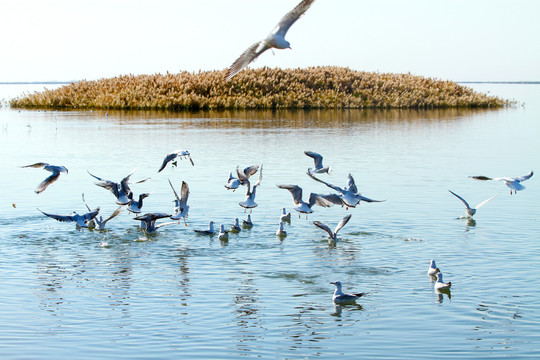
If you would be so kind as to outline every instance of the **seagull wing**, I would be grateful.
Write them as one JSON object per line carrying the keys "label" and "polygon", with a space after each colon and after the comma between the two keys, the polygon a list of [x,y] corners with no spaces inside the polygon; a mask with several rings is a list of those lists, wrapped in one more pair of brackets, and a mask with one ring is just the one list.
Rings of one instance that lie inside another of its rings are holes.
{"label": "seagull wing", "polygon": [[176,192],[173,186],[171,181],[169,180],[171,179],[168,180],[170,185],[172,189],[176,199],[178,202],[179,203],[180,203],[181,199]]}
{"label": "seagull wing", "polygon": [[272,33],[279,34],[284,37],[286,33],[293,24],[306,12],[315,0],[303,0],[292,10],[285,15],[279,22],[275,28]]}
{"label": "seagull wing", "polygon": [[180,204],[180,208],[184,209],[186,207],[189,195],[189,188],[186,182],[184,181],[182,181],[181,192],[181,197],[179,202]]}
{"label": "seagull wing", "polygon": [[84,204],[87,208],[90,213],[91,209],[86,202],[85,199],[84,193],[82,193],[82,200]]}
{"label": "seagull wing", "polygon": [[187,156],[192,165],[193,167],[194,165],[194,163],[190,154],[188,152]]}
{"label": "seagull wing", "polygon": [[356,187],[354,179],[352,175],[350,174],[348,175],[347,184],[347,190],[348,190],[356,194],[357,193],[358,193],[357,187]]}
{"label": "seagull wing", "polygon": [[107,219],[103,220],[102,225],[103,226],[109,221],[117,216],[123,211],[123,207],[121,206],[117,208]]}
{"label": "seagull wing", "polygon": [[491,180],[495,180],[491,178],[486,176],[470,176],[468,177],[476,180],[485,180],[483,181]]}
{"label": "seagull wing", "polygon": [[93,219],[99,214],[100,209],[99,207],[92,211],[87,213],[83,215],[85,222],[89,221]]}
{"label": "seagull wing", "polygon": [[158,172],[160,172],[165,168],[168,163],[169,162],[175,158],[176,158],[177,154],[178,153],[171,153],[166,155]]}
{"label": "seagull wing", "polygon": [[65,222],[73,222],[74,220],[75,219],[71,216],[68,216],[52,214],[44,212],[39,209],[37,209],[45,215],[54,219],[58,221]]}
{"label": "seagull wing", "polygon": [[476,206],[476,210],[477,209],[481,207],[486,204],[498,195],[499,194],[495,195],[480,203]]}
{"label": "seagull wing", "polygon": [[259,165],[251,165],[253,166],[246,167],[243,171],[243,175],[245,175],[245,178],[248,178],[255,174],[259,169]]}
{"label": "seagull wing", "polygon": [[317,205],[323,207],[329,207],[333,205],[341,205],[343,204],[342,200],[338,195],[334,194],[323,195],[314,193],[310,193],[309,199],[309,203],[308,204],[310,208],[314,205]]}
{"label": "seagull wing", "polygon": [[166,222],[156,225],[155,226],[156,230],[157,229],[164,226],[175,224],[178,222],[174,221],[172,222]]}
{"label": "seagull wing", "polygon": [[449,190],[449,192],[455,196],[463,202],[467,208],[467,209],[471,209],[470,205],[467,202],[467,201],[455,193]]}
{"label": "seagull wing", "polygon": [[38,194],[44,191],[47,187],[58,179],[60,175],[60,172],[53,172],[53,173],[39,184],[35,191]]}
{"label": "seagull wing", "polygon": [[20,167],[26,168],[28,167],[37,168],[41,168],[46,166],[50,164],[42,162],[41,162],[39,162],[34,164],[23,166]]}
{"label": "seagull wing", "polygon": [[532,170],[530,173],[524,176],[520,177],[519,177],[514,178],[519,181],[523,181],[527,180],[532,177],[534,173],[533,172]]}
{"label": "seagull wing", "polygon": [[259,186],[262,180],[262,164],[260,168],[258,180],[254,186],[254,188]]}
{"label": "seagull wing", "polygon": [[386,200],[376,200],[368,198],[358,194],[358,196],[360,199],[360,201],[369,202],[383,202]]}
{"label": "seagull wing", "polygon": [[302,201],[302,188],[296,185],[277,185],[279,188],[289,190],[292,195],[295,206],[296,205],[300,204]]}
{"label": "seagull wing", "polygon": [[322,162],[323,158],[320,154],[310,151],[304,151],[305,155],[306,155],[314,159],[314,162],[315,168],[322,168],[323,166]]}
{"label": "seagull wing", "polygon": [[258,42],[257,42],[252,45],[242,53],[240,57],[230,66],[227,73],[226,80],[231,79],[233,77],[245,67],[257,58],[262,53],[271,47],[263,40]]}
{"label": "seagull wing", "polygon": [[314,180],[324,184],[334,190],[338,192],[343,193],[343,189],[339,187],[328,183],[324,181],[319,179],[313,175],[311,173],[307,172],[307,175],[313,179]]}
{"label": "seagull wing", "polygon": [[337,234],[341,228],[345,226],[351,218],[352,214],[349,214],[346,216],[339,222],[334,231],[334,234]]}
{"label": "seagull wing", "polygon": [[313,224],[323,230],[327,232],[332,239],[334,235],[331,229],[325,224],[319,221],[313,221]]}

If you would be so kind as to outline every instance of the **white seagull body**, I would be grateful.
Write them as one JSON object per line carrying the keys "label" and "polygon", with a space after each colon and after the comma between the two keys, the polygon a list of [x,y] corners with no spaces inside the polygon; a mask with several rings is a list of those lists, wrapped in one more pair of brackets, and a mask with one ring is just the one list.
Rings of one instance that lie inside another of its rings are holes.
{"label": "white seagull body", "polygon": [[220,225],[220,230],[218,235],[218,239],[221,240],[228,240],[228,231],[225,230],[223,224]]}
{"label": "white seagull body", "polygon": [[174,204],[175,203],[174,213],[171,217],[171,219],[176,220],[184,219],[184,223],[187,225],[186,221],[188,214],[189,210],[189,206],[187,204],[188,199],[189,195],[189,188],[186,182],[182,180],[181,192],[179,197],[169,179],[169,183],[172,189],[175,196]]}
{"label": "white seagull body", "polygon": [[506,186],[510,188],[510,193],[511,195],[513,190],[514,194],[526,188],[522,184],[521,186],[521,182],[527,180],[533,176],[533,171],[532,171],[525,176],[517,177],[503,177],[491,178],[484,176],[471,176],[469,177],[478,180],[488,180],[503,181],[506,185]]}
{"label": "white seagull body", "polygon": [[296,185],[277,185],[279,188],[289,190],[292,195],[294,204],[299,205],[293,209],[299,212],[307,214],[313,213],[312,206],[317,205],[324,207],[330,207],[333,203],[327,199],[327,195],[322,195],[314,193],[310,193],[308,202],[306,203],[302,198],[302,188]]}
{"label": "white seagull body", "polygon": [[284,229],[284,223],[281,221],[280,221],[278,229],[276,232],[276,235],[281,238],[285,237],[287,236],[287,232]]}
{"label": "white seagull body", "polygon": [[440,271],[439,267],[438,269],[437,267],[434,260],[432,259],[430,262],[430,266],[427,273],[430,277],[431,276],[435,277]]}
{"label": "white seagull body", "polygon": [[65,222],[75,222],[78,228],[88,228],[88,222],[95,218],[98,215],[100,208],[97,208],[96,210],[89,212],[85,214],[81,215],[74,211],[69,215],[66,216],[47,213],[44,212],[39,209],[37,209],[45,215],[54,219],[58,221]]}
{"label": "white seagull body", "polygon": [[439,272],[435,275],[437,276],[437,280],[434,286],[435,290],[448,290],[451,286],[451,282],[444,283],[443,280],[443,276],[442,272]]}
{"label": "white seagull body", "polygon": [[235,218],[234,223],[231,227],[229,231],[232,233],[237,233],[241,231],[241,228],[239,223],[239,219],[237,218]]}
{"label": "white seagull body", "polygon": [[144,193],[140,194],[138,200],[133,200],[133,193],[131,192],[129,196],[130,200],[131,200],[127,208],[129,212],[137,214],[141,213],[141,211],[143,204],[143,199],[144,199],[150,195],[149,193]]}
{"label": "white seagull body", "polygon": [[247,185],[247,191],[245,200],[241,202],[238,204],[246,209],[251,209],[257,207],[258,205],[255,201],[256,191],[260,184],[262,180],[262,165],[259,173],[259,177],[257,182],[251,189],[251,186],[249,181],[247,178],[245,181]]}
{"label": "white seagull body", "polygon": [[309,156],[309,157],[313,158],[314,162],[314,167],[312,168],[308,168],[308,172],[312,174],[319,173],[326,173],[331,174],[331,167],[324,167],[323,164],[323,158],[320,154],[310,151],[304,151],[305,155]]}
{"label": "white seagull body", "polygon": [[342,284],[340,281],[330,282],[336,287],[333,296],[333,301],[337,303],[343,303],[352,302],[356,301],[359,297],[366,295],[366,293],[362,293],[348,294],[342,292]]}
{"label": "white seagull body", "polygon": [[157,220],[162,218],[166,218],[170,217],[170,214],[162,213],[146,213],[146,214],[135,217],[134,220],[138,220],[145,224],[143,229],[146,234],[151,234],[155,233],[158,228],[168,225],[175,224],[175,222],[169,222],[163,223],[156,225]]}
{"label": "white seagull body", "polygon": [[342,205],[349,207],[356,207],[361,201],[370,202],[383,202],[378,200],[374,200],[363,196],[359,193],[354,182],[354,179],[350,173],[347,180],[347,186],[343,188],[330,184],[326,182],[315,177],[311,172],[306,173],[314,180],[324,184],[334,190],[338,192],[335,197],[328,197],[327,199],[335,204]]}
{"label": "white seagull body", "polygon": [[253,227],[253,225],[250,214],[248,214],[246,220],[243,220],[243,228],[247,228],[248,229]]}
{"label": "white seagull body", "polygon": [[313,224],[318,227],[327,232],[329,236],[330,240],[337,241],[337,234],[341,228],[347,224],[350,219],[352,215],[350,214],[346,216],[339,222],[334,231],[333,231],[325,224],[318,221],[314,221]]}
{"label": "white seagull body", "polygon": [[233,171],[229,172],[229,176],[227,182],[228,183],[224,186],[229,190],[233,190],[234,191],[240,186],[241,182],[238,178],[233,176],[232,172]]}
{"label": "white seagull body", "polygon": [[[106,225],[106,223],[117,216],[123,211],[123,207],[119,206],[109,217],[105,219],[100,215],[99,215],[95,217],[91,220],[87,222],[87,224],[90,229],[103,230],[105,229]],[[91,208],[88,205],[85,200],[84,193],[82,195],[82,199],[84,204],[87,208],[89,212],[92,212]]]}
{"label": "white seagull body", "polygon": [[68,169],[63,166],[57,166],[42,162],[37,163],[25,166],[21,166],[24,168],[28,167],[37,168],[42,168],[47,171],[51,172],[52,174],[42,181],[34,191],[38,194],[44,191],[47,187],[58,179],[61,173],[68,173]]}
{"label": "white seagull body", "polygon": [[[192,165],[194,167],[194,163],[188,150],[177,150],[173,152],[166,155],[158,172],[160,172],[165,168],[168,163],[174,160],[178,157],[181,159],[186,158],[188,158]],[[171,164],[176,167],[176,161],[175,161]]]}
{"label": "white seagull body", "polygon": [[[108,180],[99,177],[94,175],[88,171],[89,175],[90,175],[100,181],[94,184],[104,188],[110,191],[117,199],[116,203],[119,205],[128,205],[131,201],[130,197],[131,191],[129,184],[129,180],[131,176],[135,171],[134,168],[129,174],[118,183]],[[136,183],[141,183],[150,179],[148,178],[135,182]]]}
{"label": "white seagull body", "polygon": [[286,208],[282,208],[282,212],[280,216],[280,221],[285,222],[286,222],[290,223],[291,219],[291,215],[290,211],[289,213],[286,212]]}
{"label": "white seagull body", "polygon": [[194,230],[195,233],[199,235],[213,235],[215,234],[214,223],[215,222],[211,221],[210,220],[208,230]]}
{"label": "white seagull body", "polygon": [[245,185],[249,183],[249,179],[252,175],[256,174],[259,169],[259,165],[253,165],[243,169],[242,172],[239,168],[239,166],[238,165],[236,169],[237,173],[237,178],[239,181],[239,185]]}
{"label": "white seagull body", "polygon": [[255,43],[242,53],[242,54],[230,67],[225,79],[229,80],[264,52],[270,48],[285,49],[290,48],[290,43],[285,38],[285,36],[290,27],[306,12],[315,0],[303,0],[292,10],[283,17],[271,33],[264,39]]}
{"label": "white seagull body", "polygon": [[460,196],[453,192],[449,190],[449,192],[462,201],[466,208],[467,214],[468,217],[472,218],[475,214],[477,210],[478,209],[490,201],[498,195],[495,195],[484,201],[480,203],[473,208]]}

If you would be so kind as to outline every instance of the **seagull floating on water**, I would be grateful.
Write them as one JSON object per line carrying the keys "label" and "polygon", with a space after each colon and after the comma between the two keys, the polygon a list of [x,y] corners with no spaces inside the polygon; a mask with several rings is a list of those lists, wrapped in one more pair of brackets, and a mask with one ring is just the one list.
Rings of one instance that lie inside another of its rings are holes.
{"label": "seagull floating on water", "polygon": [[289,190],[292,195],[294,204],[299,205],[293,209],[301,213],[309,214],[313,212],[312,208],[315,204],[323,207],[330,207],[333,203],[327,199],[327,195],[322,195],[314,193],[310,193],[308,202],[306,203],[302,198],[302,188],[297,185],[277,185],[279,188]]}
{"label": "seagull floating on water", "polygon": [[352,215],[353,214],[350,214],[346,216],[339,222],[334,231],[331,230],[326,224],[322,223],[319,221],[314,221],[313,224],[318,227],[327,232],[331,240],[336,241],[337,241],[337,234],[341,228],[347,224],[350,219]]}
{"label": "seagull floating on water", "polygon": [[255,43],[242,53],[242,54],[230,67],[226,76],[226,81],[233,77],[245,67],[253,61],[260,55],[267,50],[272,48],[283,49],[290,48],[290,43],[285,38],[285,36],[290,27],[307,11],[314,1],[315,0],[303,0],[292,10],[283,17],[271,33],[264,39]]}
{"label": "seagull floating on water", "polygon": [[247,228],[248,229],[253,227],[253,225],[250,214],[248,214],[246,220],[243,220],[243,228]]}
{"label": "seagull floating on water", "polygon": [[175,203],[174,213],[170,218],[174,220],[178,220],[184,217],[184,222],[187,227],[186,219],[188,218],[189,207],[187,203],[189,195],[189,188],[186,182],[182,180],[181,191],[181,196],[178,196],[170,180],[169,179],[169,183],[172,189],[175,196],[174,204]]}
{"label": "seagull floating on water", "polygon": [[435,290],[448,290],[451,286],[451,282],[444,283],[443,280],[443,276],[442,272],[439,272],[435,275],[437,276],[437,280],[434,286]]}
{"label": "seagull floating on water", "polygon": [[88,222],[95,218],[98,214],[101,208],[98,208],[93,211],[81,215],[74,211],[69,215],[63,216],[65,215],[59,215],[47,213],[42,211],[43,210],[37,209],[45,215],[54,219],[61,222],[74,222],[77,224],[77,228],[88,228]]}
{"label": "seagull floating on water", "polygon": [[215,234],[214,223],[215,222],[211,221],[210,220],[208,230],[198,230],[194,229],[194,232],[199,235],[213,235]]}
{"label": "seagull floating on water", "polygon": [[280,221],[285,222],[286,222],[290,223],[291,219],[291,215],[290,211],[289,213],[286,212],[286,208],[282,208],[282,214],[280,216]]}
{"label": "seagull floating on water", "polygon": [[188,158],[192,165],[194,167],[194,163],[188,150],[177,150],[173,152],[168,154],[167,154],[163,161],[158,173],[162,171],[166,166],[169,162],[173,161],[171,164],[176,167],[178,161],[174,161],[177,157],[181,159],[186,158]]}
{"label": "seagull floating on water", "polygon": [[495,195],[484,201],[480,203],[474,208],[470,207],[470,205],[460,196],[450,190],[448,191],[455,196],[460,200],[463,202],[466,207],[467,214],[469,218],[472,218],[475,214],[477,210],[478,209],[490,201],[498,195]]}
{"label": "seagull floating on water", "polygon": [[156,221],[159,219],[166,218],[170,217],[172,215],[165,213],[148,213],[135,217],[134,220],[140,221],[146,225],[142,228],[146,234],[152,234],[156,232],[158,228],[176,223],[174,222],[167,222],[156,225]]}
{"label": "seagull floating on water", "polygon": [[525,189],[525,186],[521,185],[521,182],[527,180],[533,176],[533,171],[524,176],[518,177],[502,177],[492,178],[484,176],[468,176],[471,178],[478,180],[482,180],[486,181],[488,180],[503,181],[506,185],[506,186],[510,188],[510,195],[513,191],[515,195],[518,191]]}
{"label": "seagull floating on water", "polygon": [[367,295],[367,293],[363,293],[347,294],[342,292],[342,284],[340,281],[330,282],[336,287],[333,296],[333,301],[336,302],[340,303],[353,302],[355,301],[359,298],[365,295]]}
{"label": "seagull floating on water", "polygon": [[436,261],[432,259],[430,262],[430,266],[427,273],[430,277],[431,276],[435,277],[440,271],[440,269],[436,266],[435,262]]}
{"label": "seagull floating on water", "polygon": [[283,221],[280,221],[278,229],[276,232],[276,235],[281,238],[283,238],[287,236],[287,232],[284,229],[284,225]]}
{"label": "seagull floating on water", "polygon": [[241,228],[239,223],[239,219],[237,218],[235,218],[234,223],[231,227],[229,231],[232,233],[237,233],[241,231]]}
{"label": "seagull floating on water", "polygon": [[143,205],[143,199],[147,198],[150,194],[148,193],[144,193],[140,194],[138,200],[133,200],[133,192],[131,192],[128,197],[131,200],[127,208],[129,212],[137,214],[140,213]]}
{"label": "seagull floating on water", "polygon": [[66,167],[62,166],[51,165],[47,163],[41,162],[29,165],[23,166],[21,167],[25,168],[29,167],[36,168],[42,168],[47,171],[51,172],[52,174],[42,181],[34,191],[38,194],[44,191],[49,185],[58,180],[61,173],[68,173],[68,169]]}
{"label": "seagull floating on water", "polygon": [[314,162],[314,168],[308,168],[308,172],[312,174],[319,173],[326,173],[331,174],[331,167],[324,167],[322,163],[323,159],[322,155],[319,154],[311,151],[304,151],[305,155],[309,156],[309,157],[313,158]]}
{"label": "seagull floating on water", "polygon": [[259,173],[259,177],[257,182],[252,188],[248,179],[245,180],[245,181],[247,185],[247,191],[245,200],[241,202],[238,204],[246,209],[252,209],[258,206],[258,205],[255,201],[256,191],[262,180],[262,164]]}
{"label": "seagull floating on water", "polygon": [[361,201],[370,202],[382,202],[382,201],[370,199],[361,195],[358,191],[353,178],[350,173],[347,180],[347,186],[343,188],[330,184],[320,179],[319,179],[309,172],[308,171],[307,175],[314,180],[324,184],[334,190],[338,192],[334,197],[327,197],[327,200],[331,201],[334,204],[343,205],[347,208],[352,207],[356,207]]}
{"label": "seagull floating on water", "polygon": [[221,240],[228,240],[228,231],[226,231],[223,224],[220,225],[220,230],[218,235],[218,239]]}

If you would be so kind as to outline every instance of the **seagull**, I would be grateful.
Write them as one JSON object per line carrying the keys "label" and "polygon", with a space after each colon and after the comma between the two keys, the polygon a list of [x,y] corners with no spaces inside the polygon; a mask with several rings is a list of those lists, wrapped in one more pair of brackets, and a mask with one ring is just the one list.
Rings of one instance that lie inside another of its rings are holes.
{"label": "seagull", "polygon": [[432,259],[430,262],[430,266],[427,273],[429,276],[433,276],[435,277],[440,271],[440,270],[437,266],[436,268],[435,260]]}
{"label": "seagull", "polygon": [[340,281],[330,282],[336,287],[333,296],[333,301],[336,302],[340,303],[353,302],[359,298],[360,297],[361,297],[368,294],[366,293],[346,294],[342,292],[342,284]]}
{"label": "seagull", "polygon": [[193,167],[194,163],[188,150],[177,150],[173,152],[166,155],[160,168],[158,171],[158,173],[162,171],[166,166],[169,162],[173,161],[171,164],[174,166],[178,165],[176,160],[172,161],[178,157],[182,160],[186,156],[190,161]]}
{"label": "seagull", "polygon": [[276,232],[276,235],[281,238],[283,238],[287,236],[287,232],[284,229],[284,225],[283,221],[280,221],[278,229]]}
{"label": "seagull", "polygon": [[[90,229],[103,230],[105,229],[106,223],[112,219],[117,216],[123,211],[123,207],[119,206],[105,221],[101,215],[94,217],[94,219],[90,220],[87,224]],[[82,199],[84,204],[87,208],[90,213],[91,209],[88,205],[85,200],[84,193],[82,195]]]}
{"label": "seagull", "polygon": [[[99,177],[94,175],[88,171],[89,175],[90,175],[100,181],[94,184],[109,190],[117,199],[116,203],[119,205],[125,205],[130,204],[131,200],[129,196],[131,194],[131,190],[129,186],[129,179],[136,169],[133,169],[129,174],[118,183],[108,180]],[[134,183],[140,183],[150,180],[147,178]]]}
{"label": "seagull", "polygon": [[214,226],[214,222],[212,221],[210,221],[208,230],[195,230],[194,228],[194,232],[199,235],[214,235],[215,233]]}
{"label": "seagull", "polygon": [[239,224],[239,219],[237,218],[236,217],[234,223],[231,227],[229,231],[232,233],[237,233],[241,231],[241,228]]}
{"label": "seagull", "polygon": [[136,214],[141,213],[141,211],[143,204],[143,199],[147,198],[150,194],[148,193],[144,193],[140,194],[138,200],[133,200],[133,193],[132,191],[129,195],[129,199],[131,200],[127,208],[128,211]]}
{"label": "seagull", "polygon": [[251,186],[249,181],[247,178],[245,181],[247,185],[247,191],[245,200],[241,202],[238,204],[246,209],[252,209],[258,206],[258,205],[254,200],[256,195],[256,191],[262,180],[262,166],[261,164],[261,169],[259,173],[259,177],[257,182],[251,189]]}
{"label": "seagull", "polygon": [[306,203],[302,198],[302,188],[296,185],[277,185],[279,188],[289,190],[293,197],[294,205],[299,205],[293,209],[301,213],[309,214],[313,212],[312,208],[315,204],[323,207],[330,207],[333,203],[327,199],[327,195],[322,195],[314,193],[310,193],[308,202]]}
{"label": "seagull", "polygon": [[259,169],[259,165],[253,165],[248,167],[247,167],[241,171],[240,171],[238,165],[236,169],[239,182],[239,185],[246,185],[246,183],[249,183],[249,178],[256,173]]}
{"label": "seagull", "polygon": [[451,286],[451,282],[445,283],[443,281],[443,276],[442,272],[439,272],[435,275],[437,276],[437,280],[434,286],[435,289],[438,290],[448,290]]}
{"label": "seagull", "polygon": [[290,223],[291,219],[291,215],[290,211],[289,213],[286,212],[286,208],[282,208],[282,214],[280,216],[280,221],[285,222],[286,222]]}
{"label": "seagull", "polygon": [[453,192],[449,190],[449,192],[455,196],[460,200],[463,202],[466,207],[467,214],[468,216],[466,217],[472,218],[473,216],[479,208],[487,203],[497,196],[498,195],[495,195],[484,201],[478,204],[475,208],[471,208],[467,202],[460,196]]}
{"label": "seagull", "polygon": [[143,229],[146,234],[152,234],[156,232],[158,228],[168,225],[175,224],[175,222],[169,222],[163,223],[156,225],[156,220],[169,217],[172,215],[165,213],[145,213],[147,214],[137,216],[133,219],[143,222],[145,226]]}
{"label": "seagull", "polygon": [[346,216],[339,222],[334,231],[333,231],[326,225],[325,224],[318,221],[314,221],[313,224],[318,227],[325,231],[329,234],[330,239],[334,241],[337,241],[337,234],[341,228],[347,224],[350,219],[352,215],[353,214],[350,214]]}
{"label": "seagull", "polygon": [[264,39],[255,43],[245,50],[242,54],[229,68],[226,77],[226,81],[233,77],[245,67],[253,61],[260,55],[267,50],[271,48],[284,49],[291,48],[289,42],[285,40],[285,36],[290,27],[306,12],[315,0],[303,0],[292,10],[283,17],[271,33]]}
{"label": "seagull", "polygon": [[[354,182],[354,180],[351,174],[349,174],[346,187],[342,188],[328,183],[315,177],[315,176],[308,171],[307,175],[314,180],[322,183],[334,190],[338,192],[337,197],[341,198],[341,205],[344,205],[347,209],[350,207],[356,207],[361,201],[370,202],[383,202],[378,200],[374,200],[363,196],[359,193]],[[340,201],[333,197],[329,197],[328,200],[332,201],[335,204],[340,204]]]}
{"label": "seagull", "polygon": [[100,208],[98,208],[93,211],[89,212],[85,214],[81,215],[74,211],[69,215],[66,216],[62,215],[58,215],[46,213],[39,209],[37,209],[45,215],[54,219],[58,221],[65,222],[76,222],[78,228],[88,228],[88,222],[95,218],[98,215]]}
{"label": "seagull", "polygon": [[233,171],[229,172],[229,176],[226,184],[225,187],[228,190],[233,190],[233,192],[238,188],[241,182],[238,178],[233,176],[232,172]]}
{"label": "seagull", "polygon": [[38,194],[44,191],[47,187],[58,179],[61,173],[68,173],[68,169],[66,167],[62,166],[51,165],[47,163],[41,162],[29,165],[21,166],[24,168],[28,167],[37,168],[42,168],[52,173],[51,175],[41,182],[35,190],[36,193]]}
{"label": "seagull", "polygon": [[178,219],[184,218],[184,222],[187,227],[186,219],[188,215],[189,209],[189,205],[188,207],[187,202],[189,195],[189,188],[186,182],[182,180],[181,192],[181,196],[179,197],[174,188],[170,180],[169,179],[169,183],[172,189],[175,196],[174,204],[175,203],[174,215],[171,216],[171,219],[176,220],[180,220]]}
{"label": "seagull", "polygon": [[225,230],[223,224],[220,225],[220,230],[218,235],[218,239],[221,240],[228,240],[228,231]]}
{"label": "seagull", "polygon": [[304,151],[305,155],[306,155],[314,159],[314,168],[308,168],[308,172],[312,174],[319,173],[326,173],[331,174],[331,167],[323,167],[322,160],[323,162],[323,158],[320,154],[310,151]]}
{"label": "seagull", "polygon": [[533,171],[524,176],[518,177],[503,177],[491,178],[484,176],[468,176],[471,178],[478,180],[488,180],[503,181],[506,185],[506,186],[510,188],[510,194],[512,195],[513,190],[515,195],[519,191],[520,191],[526,188],[520,182],[527,180],[533,176]]}
{"label": "seagull", "polygon": [[242,227],[245,228],[249,229],[253,227],[253,225],[250,214],[248,214],[246,220],[243,220],[243,223]]}

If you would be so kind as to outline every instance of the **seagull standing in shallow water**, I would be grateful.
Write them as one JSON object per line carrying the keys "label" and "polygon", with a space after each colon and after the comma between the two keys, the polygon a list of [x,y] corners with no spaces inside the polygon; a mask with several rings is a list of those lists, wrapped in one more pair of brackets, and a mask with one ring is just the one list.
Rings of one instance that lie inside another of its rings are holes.
{"label": "seagull standing in shallow water", "polygon": [[350,219],[352,215],[353,214],[350,214],[346,216],[339,222],[334,231],[331,230],[326,224],[322,223],[319,221],[314,221],[313,224],[320,228],[328,233],[331,241],[332,239],[335,243],[337,240],[337,234],[341,228],[347,224]]}
{"label": "seagull standing in shallow water", "polygon": [[342,292],[342,284],[340,281],[330,282],[336,287],[333,296],[333,301],[339,303],[353,302],[359,298],[367,294],[368,293],[363,293],[347,294]]}
{"label": "seagull standing in shallow water", "polygon": [[267,50],[272,48],[283,49],[291,48],[289,42],[285,40],[285,36],[290,27],[306,12],[315,0],[303,0],[292,10],[283,17],[271,33],[264,39],[255,43],[242,53],[242,54],[230,67],[226,76],[226,81],[233,77],[245,67],[253,61],[260,55]]}
{"label": "seagull standing in shallow water", "polygon": [[25,166],[21,166],[24,168],[28,167],[37,168],[42,168],[52,173],[51,175],[41,182],[38,186],[35,191],[38,194],[44,191],[47,187],[58,179],[61,173],[65,172],[67,175],[68,171],[67,167],[61,166],[52,165],[42,162],[37,163]]}
{"label": "seagull standing in shallow water", "polygon": [[513,191],[515,195],[519,190],[520,191],[526,188],[520,182],[527,180],[533,176],[533,171],[524,176],[518,177],[503,177],[491,178],[484,176],[468,176],[471,178],[478,180],[482,180],[486,181],[488,180],[503,181],[506,185],[506,186],[510,188],[510,192],[511,196]]}
{"label": "seagull standing in shallow water", "polygon": [[460,196],[453,192],[449,190],[449,192],[455,196],[460,200],[463,202],[466,207],[467,215],[467,217],[472,218],[475,213],[476,213],[477,209],[481,207],[490,201],[498,195],[495,195],[484,201],[480,203],[474,208],[470,207],[470,205]]}

